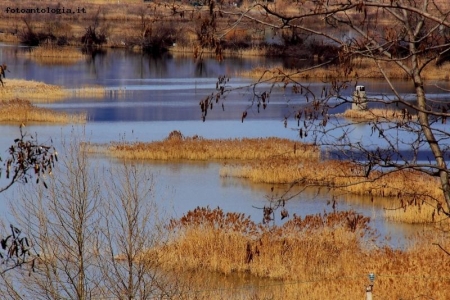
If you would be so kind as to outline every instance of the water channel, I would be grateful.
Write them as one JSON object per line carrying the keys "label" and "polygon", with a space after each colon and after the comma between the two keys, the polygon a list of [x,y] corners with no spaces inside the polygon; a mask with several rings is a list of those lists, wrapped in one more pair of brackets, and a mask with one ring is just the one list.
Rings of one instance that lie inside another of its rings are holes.
{"label": "water channel", "polygon": [[[289,109],[286,101],[294,97],[278,89],[272,94],[270,107],[259,114],[251,109],[246,122],[242,123],[240,117],[243,110],[248,107],[251,96],[249,91],[243,89],[228,98],[225,110],[215,109],[208,113],[208,120],[202,123],[198,101],[214,91],[217,77],[221,75],[231,76],[230,86],[240,86],[252,83],[250,79],[239,78],[239,72],[259,66],[286,66],[287,62],[282,59],[246,58],[228,58],[221,62],[207,58],[200,62],[189,57],[166,55],[156,58],[120,49],[114,49],[88,56],[75,63],[46,65],[23,54],[29,49],[23,47],[1,45],[0,50],[0,60],[6,62],[11,72],[6,77],[40,81],[50,84],[60,85],[68,89],[99,85],[111,92],[104,97],[70,97],[61,101],[38,104],[41,106],[72,113],[87,112],[90,120],[84,125],[27,125],[27,132],[37,133],[41,141],[52,139],[56,145],[64,138],[69,138],[73,131],[83,132],[87,140],[94,143],[104,143],[121,140],[134,141],[148,141],[164,139],[172,130],[180,130],[184,135],[191,136],[196,134],[205,138],[267,137],[271,136],[298,139],[298,131],[283,127],[284,116]],[[222,207],[225,211],[242,212],[251,215],[255,221],[262,221],[262,211],[254,207],[263,207],[271,186],[262,184],[253,184],[244,180],[219,177],[220,163],[214,162],[193,163],[189,162],[165,163],[149,161],[146,165],[155,174],[156,188],[164,199],[163,203],[173,216],[177,217],[198,206]],[[373,224],[383,236],[392,236],[391,244],[396,245],[411,233],[421,229],[420,227],[388,222],[383,218],[383,204],[371,201],[362,197],[339,196],[337,209],[342,210],[352,209],[365,215],[371,216]],[[331,198],[330,194],[312,191],[301,194],[287,204],[290,212],[302,216],[333,210],[327,203]],[[0,129],[0,151],[5,151],[18,134],[18,126],[1,124]],[[380,94],[389,91],[388,87],[377,81],[362,82],[370,92]],[[362,126],[354,134],[362,137],[369,136],[369,128]],[[413,89],[403,82],[397,82],[402,93],[411,93]],[[0,210],[3,217],[9,219],[7,206],[2,203]],[[323,82],[309,82],[312,88],[322,89]],[[92,158],[110,165],[116,162],[100,157]],[[2,198],[14,198],[14,189],[4,194]],[[432,93],[444,93],[435,88]],[[196,182],[202,182],[201,187]]]}

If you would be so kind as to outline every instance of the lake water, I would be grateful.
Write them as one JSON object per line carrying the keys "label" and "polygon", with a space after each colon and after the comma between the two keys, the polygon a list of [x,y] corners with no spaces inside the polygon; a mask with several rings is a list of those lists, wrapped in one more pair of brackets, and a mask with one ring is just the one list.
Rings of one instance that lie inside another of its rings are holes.
{"label": "lake water", "polygon": [[[172,130],[180,130],[184,135],[191,136],[197,134],[206,138],[277,137],[298,139],[298,131],[283,126],[283,119],[292,109],[288,102],[293,102],[296,96],[279,88],[273,91],[268,109],[258,114],[252,107],[245,122],[241,123],[241,113],[250,106],[251,91],[244,88],[226,98],[225,111],[218,107],[208,112],[207,121],[202,123],[199,101],[214,91],[217,77],[225,74],[231,77],[230,88],[250,84],[251,80],[237,77],[238,72],[260,66],[286,66],[287,62],[280,59],[250,59],[230,58],[220,62],[213,59],[205,59],[200,63],[191,58],[166,55],[156,58],[122,50],[111,50],[85,58],[74,64],[56,65],[43,65],[23,54],[28,48],[4,45],[0,49],[0,57],[12,72],[7,73],[7,78],[18,78],[60,85],[69,89],[78,88],[88,85],[100,85],[110,91],[123,90],[119,96],[112,92],[101,98],[79,98],[73,97],[53,103],[39,104],[41,106],[72,113],[87,112],[90,119],[86,125],[33,125],[26,127],[28,133],[37,133],[41,142],[52,139],[56,146],[63,138],[70,138],[73,131],[84,134],[87,140],[94,143],[106,143],[112,141],[150,141],[164,139]],[[227,211],[243,212],[252,216],[255,221],[262,220],[262,211],[256,208],[264,206],[271,186],[230,178],[220,178],[219,173],[220,163],[169,163],[147,162],[146,166],[156,174],[156,188],[169,200],[163,203],[173,216],[179,216],[198,206],[220,207]],[[384,220],[382,204],[359,197],[340,196],[337,209],[351,209],[373,218],[373,224],[383,236],[389,235],[393,237],[391,244],[396,245],[411,233],[422,229],[418,226],[390,223]],[[290,213],[303,216],[333,210],[327,203],[333,195],[311,191],[302,194],[287,204]],[[5,151],[19,132],[18,126],[0,125],[0,151]],[[377,81],[360,82],[374,95],[389,91],[388,87]],[[355,137],[370,137],[370,126],[360,125],[352,132]],[[406,94],[414,92],[405,82],[397,82],[401,92]],[[323,82],[309,82],[310,87],[317,91],[322,90]],[[0,196],[4,198],[14,198],[14,190]],[[3,216],[8,219],[6,204],[0,210]],[[442,91],[433,88],[430,93],[445,95]],[[93,157],[109,164],[115,163],[104,158]],[[201,188],[196,182],[202,182]]]}

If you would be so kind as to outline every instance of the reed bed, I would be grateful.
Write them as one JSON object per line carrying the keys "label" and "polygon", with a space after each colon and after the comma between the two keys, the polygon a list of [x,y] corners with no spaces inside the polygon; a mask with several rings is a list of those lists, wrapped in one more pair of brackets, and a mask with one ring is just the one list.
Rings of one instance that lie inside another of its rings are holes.
{"label": "reed bed", "polygon": [[83,55],[80,50],[76,49],[72,47],[44,46],[39,46],[26,53],[27,57],[28,56],[40,64],[45,65],[69,65],[74,64],[87,56]]}
{"label": "reed bed", "polygon": [[61,87],[55,85],[47,84],[42,82],[25,80],[21,79],[9,79],[5,78],[7,79],[3,79],[4,83],[4,87],[0,87],[0,95],[1,99],[6,100],[12,100],[18,98],[25,98],[33,102],[49,102],[58,101],[63,99],[68,96],[68,93]]}
{"label": "reed bed", "polygon": [[[287,159],[303,159],[318,160],[320,152],[318,147],[310,144],[304,144],[286,139],[276,138],[270,138],[264,139],[260,138],[252,139],[248,138],[240,139],[226,139],[222,140],[210,139],[205,139],[196,136],[192,137],[183,137],[180,132],[174,131],[166,140],[147,143],[138,142],[134,143],[114,143],[107,146],[104,150],[107,154],[117,158],[126,159],[151,160],[256,160],[263,160],[273,157],[284,157]],[[91,151],[98,151],[99,147],[91,147]]]}
{"label": "reed bed", "polygon": [[449,218],[442,213],[437,210],[434,206],[430,205],[423,205],[419,204],[417,205],[412,205],[403,207],[399,206],[391,208],[386,208],[384,213],[384,217],[388,220],[395,222],[410,223],[410,224],[427,223],[432,223],[430,222],[439,223]]}
{"label": "reed bed", "polygon": [[103,98],[106,96],[114,96],[119,97],[125,94],[126,90],[122,89],[114,90],[108,90],[101,86],[89,86],[73,89],[64,89],[63,87],[44,83],[42,82],[17,79],[3,79],[4,83],[3,87],[0,86],[0,97],[4,100],[13,100],[17,98],[25,98],[34,103],[46,103],[60,101],[70,96],[81,98]]}
{"label": "reed bed", "polygon": [[[266,297],[273,299],[350,299],[364,298],[365,286],[369,283],[367,275],[372,272],[376,275],[374,294],[380,299],[413,299],[421,296],[430,299],[447,299],[449,278],[444,275],[450,273],[450,265],[441,262],[448,260],[448,256],[438,247],[430,243],[438,243],[445,248],[450,248],[450,242],[441,233],[431,232],[413,237],[405,250],[394,250],[386,246],[376,245],[374,241],[375,232],[369,226],[369,219],[351,211],[309,216],[304,218],[294,217],[283,225],[270,227],[251,221],[249,217],[242,214],[224,213],[221,209],[197,208],[178,219],[172,220],[168,229],[172,231],[173,235],[169,243],[148,251],[149,257],[156,257],[163,268],[177,274],[183,274],[191,272],[192,276],[202,271],[234,277],[238,275],[249,275],[253,278],[267,279],[259,290],[253,290],[245,298],[259,299]],[[205,299],[209,296],[208,291],[203,291],[197,299]]]}
{"label": "reed bed", "polygon": [[6,43],[19,43],[20,41],[17,35],[16,35],[9,33],[0,33],[0,41]]}
{"label": "reed bed", "polygon": [[223,54],[228,57],[241,57],[262,56],[273,56],[272,50],[271,50],[270,46],[266,46],[268,47],[254,47],[238,49],[225,49],[223,50]]}
{"label": "reed bed", "polygon": [[[326,68],[318,68],[305,71],[301,70],[286,68],[282,66],[273,67],[269,69],[264,67],[257,67],[251,70],[239,72],[236,76],[263,79],[267,80],[272,79],[274,80],[284,78],[284,74],[289,74],[290,78],[295,79],[317,79],[326,80],[338,78],[341,79],[383,78],[383,75],[378,68],[378,67],[372,60],[364,58],[365,59],[354,59],[352,71],[348,74],[343,74],[343,69],[339,66],[330,66]],[[422,73],[424,80],[450,80],[450,65],[446,64],[439,66],[433,64],[429,64],[424,69]],[[380,64],[389,79],[408,79],[406,73],[394,63],[380,62]]]}
{"label": "reed bed", "polygon": [[34,48],[29,52],[26,54],[32,57],[48,57],[69,58],[73,58],[80,59],[86,56],[81,53],[81,51],[72,47],[47,46],[40,46]]}
{"label": "reed bed", "polygon": [[49,109],[36,107],[30,103],[30,101],[18,99],[17,99],[0,102],[0,122],[17,123],[32,123],[36,122],[55,123],[85,123],[87,119],[87,115],[85,113],[77,114],[69,114],[62,112],[57,112]]}
{"label": "reed bed", "polygon": [[386,121],[393,122],[391,121],[400,122],[407,122],[411,120],[417,120],[417,115],[410,115],[403,110],[392,109],[388,108],[372,108],[374,109],[363,110],[351,109],[347,110],[342,114],[340,116],[351,119],[370,121],[374,121],[381,122]]}
{"label": "reed bed", "polygon": [[[270,46],[265,47],[260,47],[242,48],[232,49],[226,48],[222,50],[222,55],[226,57],[241,57],[264,56],[272,56],[273,54]],[[169,52],[175,55],[179,54],[186,55],[190,55],[190,56],[194,53],[202,53],[202,54],[214,57],[216,54],[216,50],[209,48],[203,48],[199,49],[192,46],[182,46],[176,45],[169,48]]]}
{"label": "reed bed", "polygon": [[[393,199],[392,204],[409,212],[410,207],[422,207],[421,214],[405,215],[403,220],[400,213],[395,219],[402,222],[423,223],[435,222],[439,219],[436,214],[438,205],[434,199],[442,199],[442,193],[438,179],[419,172],[406,170],[387,173],[383,173],[379,171],[372,171],[367,178],[364,168],[350,162],[333,160],[313,161],[306,160],[298,162],[282,158],[273,158],[257,162],[248,162],[244,164],[229,164],[222,166],[220,173],[221,177],[232,177],[245,178],[255,183],[288,184],[295,181],[300,184],[324,187],[330,189],[343,191],[347,193],[372,197],[385,197]],[[392,213],[387,213],[390,218]]]}
{"label": "reed bed", "polygon": [[392,216],[393,212],[388,212],[387,216],[398,221],[417,223],[437,222],[442,218],[437,214],[439,205],[445,205],[435,200],[443,198],[438,179],[419,172],[406,170],[384,173],[380,171],[374,170],[367,175],[364,167],[353,162],[334,160],[320,160],[320,149],[315,145],[299,143],[291,140],[275,138],[257,139],[245,139],[211,140],[198,137],[185,137],[178,131],[173,131],[166,140],[147,143],[138,142],[132,143],[114,143],[107,145],[87,145],[87,150],[93,153],[101,153],[121,159],[148,160],[159,160],[163,161],[176,160],[223,160],[227,162],[220,168],[220,176],[249,179],[252,183],[289,184],[296,182],[301,185],[307,185],[326,188],[331,190],[374,198],[382,197],[391,199],[392,206],[387,209],[398,208],[408,212],[413,212],[415,207],[420,210],[420,214],[405,214],[405,219],[401,220],[402,213],[396,217]]}

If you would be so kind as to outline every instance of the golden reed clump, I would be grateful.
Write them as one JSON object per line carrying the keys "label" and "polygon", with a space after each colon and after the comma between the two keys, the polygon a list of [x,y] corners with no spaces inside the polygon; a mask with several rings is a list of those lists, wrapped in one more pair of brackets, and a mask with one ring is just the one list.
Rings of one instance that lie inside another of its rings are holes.
{"label": "golden reed clump", "polygon": [[417,115],[412,115],[408,113],[406,109],[404,110],[400,110],[385,108],[372,108],[374,109],[362,110],[348,109],[340,116],[351,119],[367,121],[386,122],[396,122],[400,124],[413,120],[417,120]]}
{"label": "golden reed clump", "polygon": [[33,47],[30,52],[25,52],[25,55],[36,61],[38,63],[42,65],[71,65],[76,63],[82,59],[86,57],[80,50],[73,47],[64,46],[48,45],[42,45],[44,46]]}
{"label": "golden reed clump", "polygon": [[[245,178],[255,183],[290,184],[295,180],[299,184],[323,187],[348,193],[373,197],[385,197],[393,199],[390,209],[395,207],[400,208],[408,214],[397,214],[394,210],[385,211],[391,220],[404,221],[410,223],[423,223],[436,222],[444,217],[437,214],[439,205],[445,205],[434,200],[443,198],[438,179],[417,171],[405,170],[387,173],[383,173],[379,171],[372,171],[366,176],[365,168],[352,162],[333,160],[312,161],[306,160],[296,162],[288,159],[280,158],[272,158],[261,161],[229,164],[222,166],[219,174],[224,177],[232,177]],[[420,214],[414,213],[416,209],[420,209]],[[401,220],[403,215],[405,219]]]}
{"label": "golden reed clump", "polygon": [[[361,78],[380,78],[384,79],[384,75],[380,71],[379,67],[373,60],[366,58],[355,58],[352,63],[353,65],[353,70],[348,74],[343,74],[343,70],[338,66],[323,68],[312,68],[305,70],[288,69],[282,66],[276,66],[269,69],[262,67],[257,67],[249,71],[241,71],[233,76],[238,76],[262,79],[269,80],[269,79],[278,80],[285,78],[286,74],[289,74],[289,77],[293,79],[329,79],[336,78],[343,79],[344,76],[350,79]],[[445,64],[441,66],[437,66],[436,64],[428,64],[421,74],[425,80],[450,80],[449,74],[450,68],[450,64]],[[386,76],[392,79],[407,79],[408,75],[400,67],[393,63],[389,62],[378,62],[384,71]]]}
{"label": "golden reed clump", "polygon": [[138,142],[134,143],[113,143],[107,147],[106,153],[114,157],[125,159],[156,160],[263,160],[274,157],[280,157],[288,159],[304,159],[317,160],[320,156],[320,151],[318,147],[311,144],[304,144],[286,139],[276,138],[268,138],[218,139],[204,139],[198,136],[190,137],[183,137],[181,133],[175,134],[173,131],[166,140],[147,143]]}
{"label": "golden reed clump", "polygon": [[15,123],[31,123],[35,122],[56,123],[85,123],[87,119],[86,113],[76,114],[68,114],[63,112],[59,112],[44,108],[37,107],[30,103],[30,101],[19,99],[13,99],[15,100],[4,101],[0,102],[0,122]]}
{"label": "golden reed clump", "polygon": [[[356,299],[365,297],[365,287],[368,283],[368,274],[372,272],[376,274],[375,287],[375,295],[381,299],[413,298],[423,294],[432,299],[446,299],[448,292],[447,283],[448,279],[443,274],[450,272],[450,265],[441,263],[448,259],[448,255],[437,246],[433,246],[432,241],[450,250],[450,242],[439,234],[430,233],[413,237],[404,250],[395,249],[375,243],[376,232],[369,227],[369,219],[351,211],[313,215],[302,218],[295,216],[283,225],[268,226],[253,222],[247,215],[223,212],[220,208],[212,209],[199,207],[178,219],[172,220],[168,228],[172,234],[168,243],[148,250],[148,255],[158,262],[162,270],[182,276],[192,284],[191,288],[199,291],[195,299],[220,299],[227,291],[211,290],[210,281],[205,279],[218,274],[224,275],[233,282],[245,282],[245,286],[254,283],[257,287],[245,291],[237,291],[243,299],[340,299]],[[194,281],[197,276],[203,280]]]}
{"label": "golden reed clump", "polygon": [[19,97],[23,99],[27,99],[34,102],[47,102],[58,101],[63,99],[69,95],[64,89],[59,86],[48,84],[42,83],[44,82],[31,81],[20,79],[12,79],[4,78],[4,86],[0,88],[0,95],[1,99],[6,100],[11,100],[15,99]]}

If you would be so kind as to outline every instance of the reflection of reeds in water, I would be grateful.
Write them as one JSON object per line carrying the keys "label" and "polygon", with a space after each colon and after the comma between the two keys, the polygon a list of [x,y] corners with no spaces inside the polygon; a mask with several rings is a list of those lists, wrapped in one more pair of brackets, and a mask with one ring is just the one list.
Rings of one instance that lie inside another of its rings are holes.
{"label": "reflection of reeds in water", "polygon": [[0,87],[0,93],[1,99],[6,100],[11,100],[17,98],[25,98],[31,101],[36,102],[48,102],[57,101],[65,98],[68,94],[64,89],[59,86],[48,84],[42,82],[25,80],[19,79],[8,79],[6,78],[2,80],[5,82],[4,87]]}
{"label": "reflection of reeds in water", "polygon": [[[443,199],[438,179],[416,171],[399,171],[385,174],[378,171],[372,171],[366,178],[364,168],[350,162],[330,160],[325,160],[320,162],[307,160],[301,161],[293,161],[292,159],[272,158],[261,161],[242,164],[226,165],[221,168],[220,175],[224,177],[229,176],[249,179],[253,182],[278,184],[276,183],[290,183],[296,181],[300,184],[320,186],[353,194],[374,197],[390,197],[397,207],[401,207],[407,211],[406,207],[410,208],[417,205],[430,206],[431,210],[424,210],[419,216],[425,217],[418,219],[407,217],[402,221],[418,223],[433,221],[432,212],[437,205],[434,199]],[[403,214],[398,214],[398,221]]]}
{"label": "reflection of reeds in water", "polygon": [[49,109],[36,107],[26,100],[14,99],[15,100],[4,101],[0,102],[0,122],[23,123],[43,122],[48,123],[85,123],[87,118],[86,113],[78,114],[69,114],[62,112],[57,112]]}
{"label": "reflection of reeds in water", "polygon": [[82,98],[95,98],[116,97],[122,97],[125,95],[126,91],[125,89],[115,89],[117,90],[106,89],[105,87],[99,86],[86,86],[84,87],[68,90],[71,95],[75,97]]}
{"label": "reflection of reeds in water", "polygon": [[71,65],[76,63],[80,60],[85,57],[80,50],[70,47],[46,46],[41,46],[34,48],[29,52],[27,54],[28,56],[40,64],[45,65]]}
{"label": "reflection of reeds in water", "polygon": [[[198,281],[193,280],[200,270],[235,277],[246,273],[257,278],[266,278],[262,287],[252,288],[244,299],[354,299],[360,295],[364,295],[369,273],[376,273],[376,295],[381,299],[413,298],[425,291],[435,299],[446,299],[446,279],[436,275],[436,269],[445,274],[450,271],[450,266],[442,263],[442,259],[446,259],[446,254],[436,246],[430,246],[432,242],[438,241],[443,248],[450,248],[449,239],[439,239],[439,231],[412,237],[410,243],[402,250],[375,246],[373,239],[375,235],[368,225],[368,219],[353,212],[341,212],[309,216],[304,218],[294,217],[283,225],[268,227],[252,222],[246,215],[235,213],[226,213],[219,209],[199,208],[187,213],[180,219],[172,220],[168,229],[173,233],[169,243],[149,250],[151,258],[158,252],[158,261],[161,267],[177,274],[192,274],[186,276],[190,281],[191,287],[197,291],[196,299],[219,299],[233,289],[225,284],[222,289],[212,290],[204,276]],[[256,285],[260,282],[256,281],[247,282],[248,286]]]}

